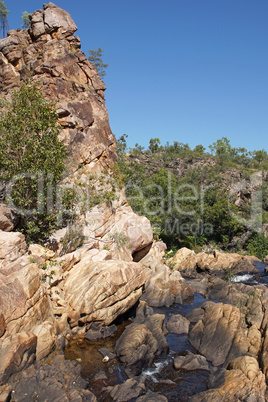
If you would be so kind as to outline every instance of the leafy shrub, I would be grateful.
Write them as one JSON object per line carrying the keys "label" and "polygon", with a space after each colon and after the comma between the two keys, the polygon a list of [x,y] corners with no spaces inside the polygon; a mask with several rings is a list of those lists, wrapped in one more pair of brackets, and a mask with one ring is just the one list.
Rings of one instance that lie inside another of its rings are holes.
{"label": "leafy shrub", "polygon": [[249,239],[246,245],[246,249],[250,254],[255,256],[262,260],[268,255],[268,238],[264,236],[266,235],[263,233],[254,233]]}
{"label": "leafy shrub", "polygon": [[[66,151],[63,143],[58,140],[59,128],[57,121],[58,117],[56,112],[55,105],[46,101],[41,91],[36,84],[22,84],[17,92],[13,92],[11,105],[2,113],[0,123],[0,179],[6,186],[6,201],[12,204],[17,210],[20,216],[20,230],[25,234],[28,241],[39,241],[47,236],[55,226],[56,214],[53,201],[56,183],[61,179],[65,168]],[[50,193],[50,201],[46,200],[48,192]]]}

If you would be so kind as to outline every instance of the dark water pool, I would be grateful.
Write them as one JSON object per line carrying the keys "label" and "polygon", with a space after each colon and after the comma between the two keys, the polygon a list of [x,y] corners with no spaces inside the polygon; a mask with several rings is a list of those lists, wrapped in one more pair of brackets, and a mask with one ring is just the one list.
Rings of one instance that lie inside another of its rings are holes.
{"label": "dark water pool", "polygon": [[[143,370],[142,374],[146,380],[146,388],[166,396],[171,401],[187,401],[188,397],[207,389],[206,383],[209,373],[205,371],[201,370],[190,372],[173,369],[173,358],[180,352],[188,350],[195,352],[189,343],[187,335],[168,334],[167,339],[170,349],[170,353],[155,360],[154,364],[150,367]],[[128,378],[124,370],[124,366],[116,359],[111,360],[106,363],[102,361],[103,357],[98,350],[104,347],[113,352],[115,344],[127,325],[131,323],[131,319],[122,322],[118,321],[118,330],[114,335],[107,339],[96,342],[90,342],[82,338],[73,339],[65,350],[65,356],[67,359],[76,360],[80,362],[82,366],[82,375],[89,383],[89,388],[96,396],[99,401],[113,401],[105,389],[106,386],[111,386],[122,383]],[[196,293],[192,298],[188,299],[183,305],[177,304],[167,307],[154,308],[155,313],[165,314],[167,321],[173,314],[180,314],[185,316],[194,309],[201,306],[207,300],[202,296]]]}

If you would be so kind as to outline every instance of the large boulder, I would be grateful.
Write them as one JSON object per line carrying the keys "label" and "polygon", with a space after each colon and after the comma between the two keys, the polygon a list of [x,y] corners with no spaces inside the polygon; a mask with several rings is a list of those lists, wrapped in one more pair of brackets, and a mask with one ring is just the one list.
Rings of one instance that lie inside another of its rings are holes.
{"label": "large boulder", "polygon": [[182,303],[184,299],[188,298],[189,296],[193,296],[194,293],[191,285],[187,284],[179,272],[171,270],[168,266],[164,264],[163,257],[165,249],[165,244],[161,242],[154,242],[148,253],[139,262],[144,266],[144,270],[146,277],[145,292],[142,297],[142,299],[151,306],[155,307],[164,306],[169,306],[175,303]]}
{"label": "large boulder", "polygon": [[7,264],[16,260],[20,257],[26,253],[27,247],[25,240],[24,235],[18,232],[5,232],[0,229],[0,267],[6,266]]}
{"label": "large boulder", "polygon": [[225,253],[215,250],[213,254],[209,254],[202,252],[195,254],[193,251],[183,247],[182,249],[178,250],[175,256],[169,260],[169,264],[171,264],[174,269],[178,270],[187,276],[196,277],[198,273],[222,273],[230,271],[231,274],[244,273],[258,273],[258,270],[256,269],[254,263],[259,259],[249,256],[241,256],[240,254],[232,253]]}
{"label": "large boulder", "polygon": [[195,325],[189,335],[189,341],[193,347],[215,366],[225,365],[226,366],[230,360],[236,357],[247,354],[250,346],[250,341],[248,340],[244,331],[241,327],[242,320],[240,311],[237,307],[227,304],[210,302],[206,302],[201,307],[204,313],[202,317]]}
{"label": "large boulder", "polygon": [[36,264],[30,262],[27,255],[1,269],[0,276],[0,299],[1,311],[5,320],[7,333],[12,334],[22,330],[31,331],[35,326],[40,324],[47,320],[53,322],[52,307],[45,290],[41,282],[41,273]]}
{"label": "large boulder", "polygon": [[197,268],[201,271],[206,271],[212,273],[219,271],[231,271],[232,274],[245,273],[256,273],[260,272],[255,267],[255,262],[259,260],[255,257],[249,256],[243,256],[239,254],[235,253],[225,253],[215,250],[213,254],[201,253],[197,254]]}
{"label": "large boulder", "polygon": [[72,34],[77,30],[77,26],[76,25],[68,12],[60,8],[51,2],[47,3],[49,4],[44,4],[43,9],[44,7],[44,21],[45,29],[47,33],[50,33],[58,29],[58,28],[62,28],[62,32],[65,33]]}
{"label": "large boulder", "polygon": [[[188,298],[189,296],[193,296],[194,292],[190,284],[186,284],[180,273],[176,271],[171,271],[166,265],[162,264],[158,264],[154,270],[148,269],[145,271],[147,278],[145,287],[145,291],[142,297],[142,300],[146,301],[149,305],[155,307],[164,306],[168,307],[174,303],[182,303],[184,299]],[[143,263],[143,260],[140,261]]]}
{"label": "large boulder", "polygon": [[[101,220],[106,224],[102,226],[106,233],[104,231],[103,241],[108,242],[111,249],[114,250],[116,257],[124,260],[133,261],[133,255],[145,249],[153,243],[153,235],[150,221],[145,217],[136,215],[128,206],[117,208],[115,216],[110,221],[111,228],[107,228],[107,220],[102,214]],[[95,235],[100,235],[100,231],[95,231]],[[101,225],[97,226],[101,228]]]}
{"label": "large boulder", "polygon": [[169,265],[173,267],[175,269],[181,272],[184,272],[187,276],[187,272],[192,270],[194,269],[196,264],[195,259],[196,255],[194,251],[189,249],[185,247],[183,247],[176,252],[175,256],[169,259],[168,261]]}
{"label": "large boulder", "polygon": [[203,370],[210,371],[209,365],[204,356],[200,355],[193,354],[193,353],[188,351],[183,355],[177,356],[174,360],[174,367],[177,369],[189,371],[199,370]]}
{"label": "large boulder", "polygon": [[18,217],[14,210],[6,205],[4,204],[0,204],[0,230],[2,231],[9,232],[13,230],[16,225],[18,221]]}
{"label": "large boulder", "polygon": [[145,281],[143,270],[141,265],[137,263],[115,260],[94,262],[83,262],[83,259],[70,270],[66,279],[62,285],[63,291],[63,297],[69,304],[69,320],[71,327],[83,324],[97,321],[104,325],[108,325],[114,321],[117,317],[125,312],[133,306],[140,297],[142,293],[142,287]]}
{"label": "large boulder", "polygon": [[0,334],[3,338],[9,337],[20,332],[25,331],[32,333],[37,340],[36,351],[36,358],[41,359],[52,351],[56,344],[56,330],[54,324],[54,318],[52,310],[52,305],[46,292],[46,290],[41,281],[41,275],[40,270],[35,263],[29,262],[29,256],[22,256],[14,262],[8,264],[1,269],[0,276],[0,303],[1,307]]}
{"label": "large boulder", "polygon": [[62,9],[51,2],[43,5],[44,10],[38,10],[30,15],[30,31],[33,37],[36,39],[43,35],[47,33],[49,34],[60,29],[62,34],[69,36],[73,34],[77,29],[76,25],[68,12]]}
{"label": "large boulder", "polygon": [[170,333],[183,334],[188,334],[189,330],[189,327],[190,323],[187,318],[179,314],[177,314],[170,317],[166,324],[167,331]]}
{"label": "large boulder", "polygon": [[107,387],[106,389],[110,394],[112,398],[113,401],[121,402],[126,401],[128,401],[134,398],[136,398],[140,395],[145,392],[146,388],[145,387],[145,377],[140,376],[142,377],[134,377],[125,381],[123,384],[119,384],[112,387]]}

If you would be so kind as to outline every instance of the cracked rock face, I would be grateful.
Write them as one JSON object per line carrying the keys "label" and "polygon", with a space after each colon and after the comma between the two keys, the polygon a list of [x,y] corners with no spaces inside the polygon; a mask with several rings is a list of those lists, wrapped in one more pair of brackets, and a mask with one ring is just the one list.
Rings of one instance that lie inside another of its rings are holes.
{"label": "cracked rock face", "polygon": [[31,16],[30,26],[29,30],[12,30],[8,32],[8,36],[0,41],[0,88],[6,99],[10,99],[12,89],[16,89],[24,81],[37,82],[46,97],[51,101],[56,102],[61,128],[60,138],[64,141],[70,154],[71,170],[76,170],[79,164],[100,163],[102,169],[116,162],[115,145],[115,138],[110,129],[106,107],[104,101],[105,84],[100,79],[94,67],[80,50],[80,39],[73,33],[78,29],[69,13],[50,2],[44,5],[44,10],[37,10]]}

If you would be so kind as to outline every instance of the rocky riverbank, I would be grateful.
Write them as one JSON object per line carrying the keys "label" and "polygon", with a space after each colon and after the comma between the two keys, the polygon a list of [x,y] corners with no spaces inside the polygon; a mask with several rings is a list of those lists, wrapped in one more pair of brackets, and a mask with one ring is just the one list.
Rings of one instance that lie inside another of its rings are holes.
{"label": "rocky riverbank", "polygon": [[[28,395],[42,397],[44,383],[53,393],[56,388],[60,398],[72,401],[78,396],[84,400],[110,400],[120,401],[149,400],[156,397],[160,400],[185,400],[186,396],[194,401],[224,398],[245,400],[250,395],[257,400],[265,400],[268,365],[267,353],[268,291],[264,284],[249,285],[235,282],[226,277],[226,269],[238,267],[236,273],[245,272],[241,260],[246,261],[245,270],[254,274],[257,270],[252,263],[256,259],[220,253],[221,263],[215,269],[215,256],[207,255],[206,269],[201,271],[196,262],[200,257],[203,262],[205,255],[197,256],[187,250],[179,250],[173,260],[178,262],[172,271],[164,262],[164,247],[162,243],[153,243],[148,253],[138,262],[129,262],[117,259],[116,253],[83,246],[74,252],[59,257],[52,251],[37,245],[26,246],[22,234],[1,231],[1,248],[5,257],[1,261],[1,284],[0,291],[2,311],[1,318],[1,391],[3,400],[30,400]],[[80,364],[66,361],[60,350],[65,349],[68,357],[86,365],[76,354],[77,345],[83,348],[83,354],[92,342],[97,352],[87,355],[92,364],[99,367],[93,379],[83,367],[82,376]],[[188,255],[187,260],[196,272],[192,279],[182,278],[186,270],[181,255]],[[133,315],[128,325],[118,326],[116,319],[132,308]],[[199,378],[199,387],[191,386],[189,390],[180,385],[190,377]],[[57,378],[58,366],[64,374],[64,381]],[[21,399],[22,392],[28,388],[26,399]],[[198,307],[194,301],[199,292],[203,295],[198,299]],[[145,375],[148,368],[153,375]],[[65,382],[74,386],[65,388]],[[157,394],[163,387],[162,395]]]}
{"label": "rocky riverbank", "polygon": [[[64,225],[50,237],[46,247],[35,244],[27,245],[23,234],[18,232],[20,220],[18,211],[5,203],[5,187],[1,183],[0,229],[0,401],[92,401],[99,400],[132,401],[196,400],[251,400],[265,400],[268,365],[267,349],[268,337],[267,288],[263,285],[248,285],[231,282],[230,277],[238,273],[257,273],[253,258],[219,253],[195,255],[192,251],[181,249],[171,261],[165,258],[166,244],[154,240],[150,222],[145,218],[135,214],[127,202],[117,169],[115,139],[110,129],[104,99],[105,86],[94,68],[80,50],[80,39],[73,35],[77,28],[70,15],[50,2],[32,14],[29,30],[10,30],[6,39],[0,40],[0,69],[2,94],[5,100],[10,100],[13,90],[30,77],[32,82],[38,82],[48,100],[56,102],[62,140],[68,150],[66,176],[62,184],[65,189],[75,188],[80,197],[76,203],[76,220]],[[96,367],[93,378],[88,375],[83,355]],[[89,204],[82,203],[88,188],[93,196]],[[129,322],[117,324],[130,311],[134,312]],[[82,351],[80,356],[75,355],[74,345],[79,345]],[[78,361],[65,360],[63,349],[66,356]],[[192,386],[187,388],[190,377]],[[86,352],[89,345],[94,348]]]}

